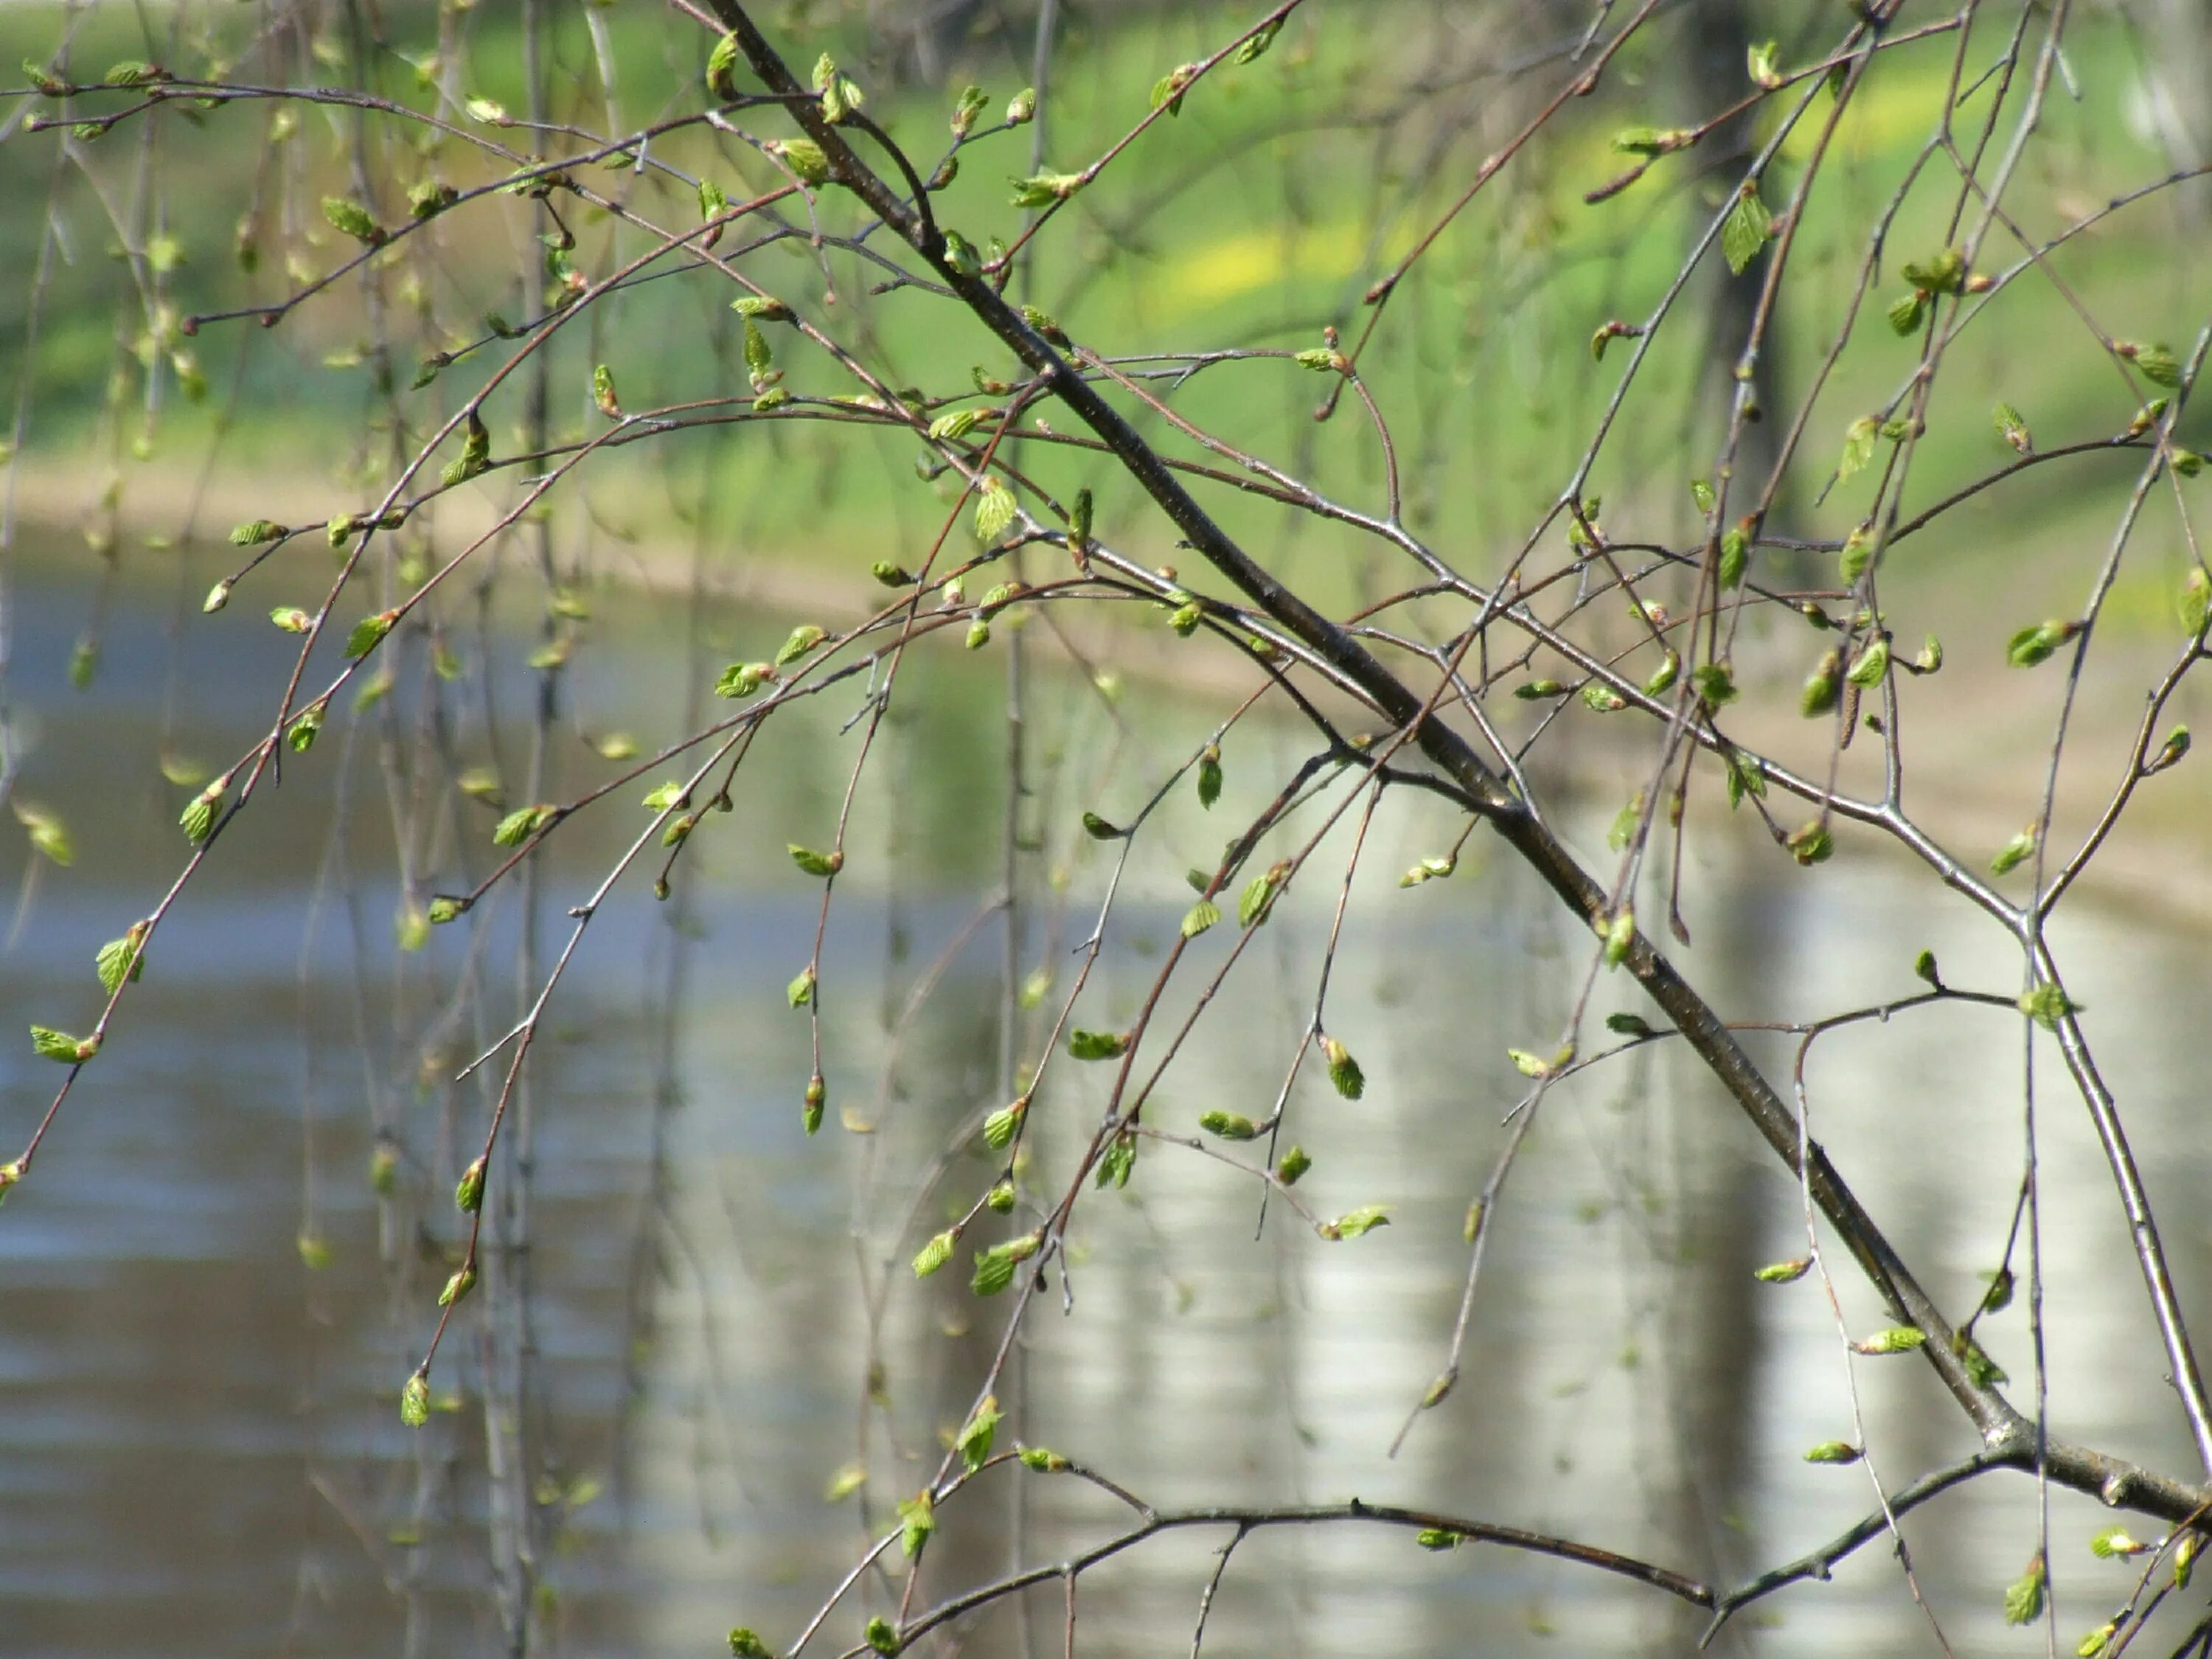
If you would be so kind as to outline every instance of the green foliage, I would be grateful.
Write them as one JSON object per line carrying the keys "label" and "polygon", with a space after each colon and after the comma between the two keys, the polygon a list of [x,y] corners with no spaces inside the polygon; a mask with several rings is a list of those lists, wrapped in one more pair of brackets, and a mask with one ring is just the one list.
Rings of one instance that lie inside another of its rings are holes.
{"label": "green foliage", "polygon": [[1733,273],[1740,275],[1759,256],[1771,231],[1771,216],[1759,196],[1756,181],[1746,181],[1722,228],[1723,252]]}

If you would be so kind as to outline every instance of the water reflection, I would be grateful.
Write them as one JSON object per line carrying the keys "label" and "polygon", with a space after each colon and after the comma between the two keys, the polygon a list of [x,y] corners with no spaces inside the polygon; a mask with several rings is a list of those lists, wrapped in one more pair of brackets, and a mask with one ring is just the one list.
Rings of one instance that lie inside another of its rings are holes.
{"label": "water reflection", "polygon": [[[1392,1206],[1391,1224],[1365,1238],[1319,1241],[1245,1176],[1170,1146],[1146,1145],[1127,1193],[1092,1194],[1016,1361],[1006,1433],[1076,1455],[1162,1506],[1367,1500],[1439,1508],[1575,1537],[1729,1579],[1808,1547],[1866,1510],[1865,1471],[1808,1466],[1802,1451],[1854,1434],[1833,1316],[1814,1281],[1769,1289],[1757,1263],[1803,1253],[1803,1213],[1788,1178],[1696,1070],[1660,1048],[1600,1069],[1552,1097],[1511,1181],[1472,1323],[1465,1380],[1387,1456],[1404,1416],[1442,1364],[1465,1273],[1464,1211],[1498,1153],[1509,1047],[1557,1028],[1583,945],[1504,862],[1473,857],[1447,882],[1404,896],[1394,874],[1451,827],[1413,803],[1381,819],[1337,963],[1331,1030],[1352,1043],[1370,1087],[1356,1103],[1302,1082],[1289,1131],[1316,1160],[1302,1191],[1321,1212]],[[483,1352],[471,1326],[441,1366],[458,1402],[410,1437],[392,1402],[427,1334],[453,1217],[445,1173],[478,1130],[481,1097],[442,1086],[442,1061],[477,1033],[421,1037],[466,965],[464,941],[436,938],[427,977],[400,975],[391,923],[393,834],[373,730],[292,766],[161,935],[144,988],[0,1225],[0,1599],[14,1650],[63,1655],[457,1652],[500,1646],[483,1590]],[[938,1156],[996,1103],[997,941],[977,929],[878,1090],[899,1007],[989,890],[995,828],[981,820],[997,785],[988,665],[933,664],[904,760],[864,798],[856,845],[930,850],[895,893],[856,858],[829,937],[823,984],[830,1127],[799,1131],[806,1023],[784,1005],[815,922],[814,889],[786,877],[781,844],[827,820],[850,746],[834,735],[848,709],[805,709],[750,775],[772,780],[701,848],[683,908],[612,903],[598,922],[537,1068],[535,1434],[551,1484],[541,1495],[562,1523],[543,1568],[553,1644],[569,1652],[702,1652],[734,1621],[787,1644],[891,1510],[926,1480],[999,1340],[1006,1303],[964,1286],[966,1258],[918,1286],[904,1263],[990,1170],[979,1152]],[[118,605],[102,676],[82,698],[55,689],[84,589],[66,569],[40,566],[21,596],[14,674],[44,712],[23,789],[69,817],[78,866],[41,873],[0,997],[18,1023],[70,1024],[92,1006],[90,959],[173,872],[175,792],[153,781],[163,750],[228,758],[246,739],[285,643],[251,627],[187,635],[167,717],[165,589]],[[1547,1560],[1482,1548],[1428,1554],[1381,1528],[1284,1528],[1255,1534],[1223,1580],[1206,1646],[1224,1654],[1682,1651],[1699,1623],[1654,1594]],[[2020,1172],[2019,1021],[1961,1008],[1838,1034],[1815,1050],[1815,1128],[1894,1242],[1949,1305],[1997,1261]],[[1718,843],[1691,884],[1692,964],[1730,1015],[1800,1018],[1911,990],[1912,952],[1932,946],[1954,983],[2005,988],[2018,966],[1994,934],[1865,857],[1739,883],[1747,850]],[[2036,1056],[2043,1089],[2051,1392],[2059,1432],[2184,1472],[2190,1452],[2100,1152],[2048,1053]],[[2094,1036],[2125,1061],[2124,1103],[2200,1326],[2212,1259],[2188,988],[2203,981],[2203,953],[2117,916],[2078,918],[2063,940]],[[1186,1133],[1211,1107],[1263,1115],[1309,1010],[1326,883],[1270,924],[1257,955],[1208,1011],[1152,1120]],[[1068,1479],[1000,1470],[945,1505],[917,1605],[1018,1564],[1060,1559],[1127,1522],[1105,1493]],[[1906,1522],[1923,1588],[1961,1651],[2001,1640],[2001,1598],[2035,1547],[2033,1486],[2012,1474],[1958,1491]],[[1147,1542],[1084,1578],[1077,1603],[1084,1652],[1182,1650],[1225,1530]],[[1746,1617],[1726,1650],[1831,1653],[1926,1644],[1923,1620],[1879,1548]],[[1084,1022],[1107,1030],[1132,1018],[1187,901],[1181,869],[1223,831],[1182,802],[1139,857]],[[1862,1362],[1857,1370],[1874,1464],[1894,1483],[1972,1449],[1972,1436],[1916,1361]],[[654,637],[652,612],[617,605],[578,687],[580,720],[653,730],[688,672]],[[1039,1097],[1029,1192],[1052,1194],[1096,1123],[1105,1070],[1066,1066]],[[2095,1504],[2051,1498],[2063,1631],[2099,1622],[2132,1581],[2084,1550]],[[1056,1585],[962,1626],[965,1652],[1058,1651],[1065,1607]],[[616,847],[616,825],[565,836],[545,886],[550,927]],[[53,1073],[0,1044],[9,1135],[42,1105]],[[1103,865],[1079,864],[1066,926],[1031,928],[1023,959],[1057,956],[1085,926]],[[1159,701],[1130,705],[1148,756],[1196,739],[1189,713]],[[1984,1328],[2021,1400],[2031,1373],[2018,1309]],[[1079,696],[1043,725],[1047,741],[1081,752],[1105,717]],[[382,1121],[399,1134],[398,1199],[364,1179]],[[1282,738],[1255,738],[1230,763],[1235,788],[1257,786]],[[859,1642],[873,1584],[833,1615],[821,1651]],[[1883,1322],[1856,1279],[1838,1281],[1854,1334]],[[714,614],[732,640],[781,631],[744,610]],[[464,814],[442,830],[479,854],[484,825]],[[839,1504],[824,1483],[858,1462],[866,1483]],[[512,949],[512,914],[492,923],[489,962]],[[301,1265],[303,1231],[326,1242],[330,1264]],[[1194,968],[1218,963],[1230,929],[1202,940]]]}

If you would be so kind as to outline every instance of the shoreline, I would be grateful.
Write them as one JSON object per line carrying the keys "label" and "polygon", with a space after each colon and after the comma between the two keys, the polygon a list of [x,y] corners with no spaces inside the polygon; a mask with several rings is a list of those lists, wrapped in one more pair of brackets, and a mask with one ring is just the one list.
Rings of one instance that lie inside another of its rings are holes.
{"label": "shoreline", "polygon": [[[1976,672],[1954,664],[1944,672],[1941,718],[1907,716],[1905,779],[1924,828],[1977,874],[1986,874],[1985,857],[2014,835],[2039,798],[2050,729],[2041,719],[2024,721],[2015,704],[2025,682],[2015,669]],[[2079,883],[2100,904],[2173,927],[2212,921],[2212,864],[2203,856],[2212,814],[2212,773],[2186,762],[2145,785]],[[118,531],[136,538],[170,535],[198,509],[185,557],[215,559],[234,521],[284,514],[282,522],[320,525],[345,489],[289,465],[250,488],[221,469],[208,472],[157,462],[126,464],[115,515]],[[1160,629],[1090,616],[1073,626],[1039,622],[1060,655],[1108,662],[1122,679],[1231,704],[1255,684],[1249,665],[1228,651],[1198,649]],[[772,556],[723,559],[703,582],[708,599],[825,622],[854,623],[880,609],[886,591],[868,577]],[[2051,842],[2054,865],[2073,851],[2110,794],[2113,769],[2142,712],[2132,688],[2108,687],[2091,676],[2075,712]],[[96,514],[110,471],[28,453],[10,461],[14,531],[69,539]],[[694,552],[656,531],[603,543],[590,581],[648,594],[687,595],[694,590]],[[1810,776],[1824,775],[1826,723],[1802,722],[1769,698],[1730,710],[1729,734]],[[1620,742],[1609,724],[1595,724],[1572,778],[1548,766],[1550,787],[1587,799],[1601,796],[1612,779],[1631,792],[1647,762],[1645,745]],[[499,514],[483,491],[466,491],[441,501],[431,536],[434,550],[447,557],[495,524]],[[1872,849],[1918,864],[1907,850],[1860,827],[1837,823],[1838,854],[1848,857]],[[1846,756],[1838,787],[1864,798],[1880,792],[1869,743]],[[1769,808],[1786,826],[1809,814],[1802,801],[1774,796]],[[1745,819],[1740,836],[1752,856],[1765,854],[1765,836]],[[2179,696],[2165,724],[2185,721],[2188,699]],[[2024,753],[2035,762],[2032,781],[2008,757]],[[1702,776],[1692,797],[1712,805]],[[143,556],[175,558],[166,548]]]}

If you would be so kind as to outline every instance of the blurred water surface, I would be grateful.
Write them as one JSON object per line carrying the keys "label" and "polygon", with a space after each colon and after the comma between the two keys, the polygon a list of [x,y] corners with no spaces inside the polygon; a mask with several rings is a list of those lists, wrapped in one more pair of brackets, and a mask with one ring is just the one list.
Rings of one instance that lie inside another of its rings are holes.
{"label": "blurred water surface", "polygon": [[[437,1082],[502,1016],[435,1018],[471,968],[511,1009],[514,907],[486,921],[475,959],[463,927],[393,949],[396,835],[419,867],[487,869],[489,815],[404,810],[412,659],[388,724],[337,720],[234,828],[158,939],[107,1046],[0,1218],[0,1648],[54,1659],[261,1653],[459,1655],[501,1649],[484,1589],[480,1333],[459,1320],[437,1373],[458,1407],[409,1434],[393,1405],[434,1324],[453,1170],[482,1133],[483,1098]],[[1452,881],[1395,890],[1413,857],[1438,849],[1449,821],[1414,802],[1376,822],[1330,990],[1329,1024],[1368,1077],[1356,1103],[1302,1079],[1288,1132],[1316,1160],[1301,1193],[1322,1213],[1391,1205],[1391,1225],[1340,1244],[1221,1163],[1161,1144],[1124,1193],[1091,1194],[1003,1390],[1006,1437],[1052,1446],[1162,1506],[1353,1497],[1553,1531],[1729,1581],[1814,1546],[1869,1510],[1867,1469],[1808,1466],[1816,1442],[1856,1438],[1837,1324],[1816,1279],[1772,1288],[1752,1269],[1806,1249],[1791,1182],[1695,1069],[1655,1047],[1553,1094],[1506,1190],[1472,1327],[1464,1378],[1395,1457],[1397,1431],[1443,1363],[1467,1267],[1462,1218],[1503,1143],[1510,1045],[1542,1046],[1570,1005],[1586,944],[1480,840]],[[710,1654],[734,1622],[783,1650],[959,1424],[1001,1333],[1006,1302],[969,1292],[965,1252],[918,1286],[906,1261],[991,1178],[973,1129],[997,1099],[995,923],[947,957],[935,998],[896,1038],[896,1018],[993,888],[1002,733],[990,709],[996,666],[953,651],[919,660],[830,924],[823,994],[830,1123],[809,1140],[797,1102],[811,1066],[784,983],[806,961],[819,887],[796,878],[784,842],[825,840],[856,738],[837,735],[857,697],[821,699],[742,773],[736,813],[709,822],[679,879],[687,896],[658,908],[635,878],[618,888],[560,995],[533,1070],[532,1431],[564,1519],[542,1571],[552,1648],[573,1654]],[[97,1006],[91,960],[181,866],[162,752],[227,765],[265,721],[291,642],[239,606],[204,623],[204,572],[140,574],[108,596],[100,666],[84,691],[67,689],[67,658],[94,611],[92,574],[51,547],[19,568],[9,629],[13,703],[34,738],[17,797],[62,812],[78,844],[68,872],[41,868],[0,970],[0,1011],[81,1030]],[[1206,1629],[1220,1655],[1680,1652],[1699,1621],[1655,1593],[1551,1560],[1474,1547],[1432,1555],[1401,1531],[1342,1525],[1256,1533],[1238,1546]],[[1893,1242],[1954,1311],[1999,1259],[2021,1171],[2022,1039],[2016,1018],[1953,1007],[1841,1032],[1814,1050],[1814,1127]],[[1991,928],[1929,902],[1915,872],[1850,854],[1811,874],[1722,838],[1689,875],[1687,966],[1730,1018],[1799,1020],[1915,989],[1910,964],[1932,945],[1952,982],[2005,991],[2018,962]],[[2051,1414],[2066,1436],[2187,1474],[2191,1453],[2161,1364],[2112,1183],[2085,1117],[2039,1052]],[[2196,1022],[2208,955],[2202,940],[2086,911],[2061,933],[2200,1326],[2212,1279]],[[1264,1116],[1310,1009],[1334,876],[1271,923],[1147,1115],[1188,1133],[1202,1109]],[[571,790],[605,773],[567,726],[668,730],[702,667],[783,630],[741,603],[695,610],[683,641],[665,602],[611,601],[564,716]],[[1117,1030],[1134,1014],[1223,821],[1300,751],[1295,733],[1231,745],[1229,798],[1211,819],[1186,800],[1142,843],[1078,1023]],[[1960,1652],[2041,1650],[2040,1632],[2006,1632],[2000,1603],[2036,1547],[2034,1489],[1999,1474],[1905,1523],[1922,1587]],[[997,1468],[944,1506],[918,1606],[1019,1564],[1064,1559],[1127,1522],[1097,1489],[1062,1478]],[[1933,1650],[1924,1618],[1881,1547],[1746,1615],[1721,1650],[1777,1655]],[[1061,819],[1103,789],[1132,804],[1214,716],[1139,690],[1109,719],[1073,688],[1041,689],[1040,747],[1068,757],[1048,803]],[[1081,1650],[1186,1651],[1224,1528],[1144,1544],[1081,1581]],[[1923,1364],[1856,1362],[1872,1467],[1892,1485],[1972,1449],[1972,1434]],[[555,839],[538,904],[546,941],[637,825],[624,796]],[[1064,1061],[1036,1109],[1027,1194],[1062,1188],[1103,1095]],[[2088,1629],[2127,1592],[2085,1548],[2102,1512],[2053,1495],[2062,1636]],[[459,759],[517,775],[529,682],[503,665],[483,696],[455,691]],[[962,1627],[976,1653],[1059,1652],[1066,1607],[1056,1584]],[[1105,866],[1076,853],[1067,914],[1020,946],[1066,983]],[[5,1141],[27,1133],[60,1073],[0,1042]],[[1985,1323],[1990,1352],[2027,1401],[2032,1364],[2019,1305]],[[870,1583],[833,1614],[813,1651],[836,1653],[895,1592]],[[398,1197],[369,1188],[373,1125],[400,1147]],[[1855,1278],[1838,1281],[1852,1334],[1884,1322]],[[840,1503],[824,1484],[857,1462],[865,1486]],[[329,1264],[303,1266],[299,1239],[320,1240]]]}

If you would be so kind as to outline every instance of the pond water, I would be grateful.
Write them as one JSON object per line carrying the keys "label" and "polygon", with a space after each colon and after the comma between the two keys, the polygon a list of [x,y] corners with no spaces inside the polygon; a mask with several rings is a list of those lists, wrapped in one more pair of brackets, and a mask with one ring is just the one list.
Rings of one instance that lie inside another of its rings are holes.
{"label": "pond water", "polygon": [[[402,839],[415,866],[487,870],[492,812],[451,806],[421,765],[421,650],[380,717],[343,719],[220,842],[149,955],[106,1048],[0,1216],[0,1647],[56,1659],[127,1656],[463,1654],[503,1649],[488,1589],[483,1406],[487,1303],[456,1318],[433,1389],[458,1409],[399,1425],[395,1402],[421,1355],[457,1234],[452,1179],[486,1105],[453,1064],[514,1018],[517,904],[438,932],[422,951],[394,948]],[[1661,1046],[1594,1069],[1550,1097],[1515,1170],[1475,1302],[1464,1381],[1389,1448],[1443,1361],[1467,1270],[1462,1224],[1522,1085],[1507,1046],[1540,1046],[1559,1029],[1585,950],[1539,892],[1480,837],[1452,880],[1395,890],[1454,825],[1430,804],[1395,802],[1378,817],[1329,993],[1329,1028],[1352,1046],[1369,1085],[1357,1103],[1307,1078],[1289,1103],[1316,1168],[1299,1189],[1320,1213],[1383,1202],[1391,1224],[1326,1243],[1244,1175],[1160,1143],[1079,1210],[1069,1261],[1025,1326],[1001,1436],[1050,1446],[1163,1507],[1338,1503],[1356,1495],[1569,1535],[1731,1583],[1809,1548],[1869,1510],[1869,1470],[1807,1464],[1818,1441],[1853,1438],[1846,1362],[1817,1279],[1768,1286],[1758,1264],[1805,1252],[1794,1183],[1696,1069]],[[544,1647],[571,1654],[712,1654],[733,1623],[780,1650],[925,1480],[1004,1329],[966,1285],[968,1256],[918,1285],[904,1265],[991,1178],[973,1132],[998,1103],[996,882],[1001,733],[994,653],[916,658],[910,713],[863,792],[823,956],[828,1124],[809,1139],[798,1100],[811,1068],[789,977],[806,962],[820,886],[784,857],[786,841],[826,842],[857,738],[857,693],[793,712],[679,865],[673,902],[619,886],[592,926],[532,1069],[531,1356],[524,1413],[556,1525],[539,1564]],[[164,753],[227,765],[265,720],[291,642],[262,621],[276,577],[199,616],[209,572],[140,568],[106,602],[100,670],[81,692],[67,684],[94,573],[58,546],[32,550],[14,574],[9,690],[28,743],[16,795],[59,811],[76,860],[27,873],[19,837],[3,855],[21,887],[0,1003],[12,1025],[88,1024],[99,1004],[91,962],[182,866]],[[1238,1547],[1214,1601],[1207,1652],[1275,1655],[1685,1651],[1700,1620],[1655,1592],[1558,1561],[1468,1547],[1436,1554],[1401,1530],[1350,1525],[1255,1533]],[[1947,1308],[1963,1310],[1999,1257],[2020,1176],[2021,1022],[1946,1006],[1864,1026],[1817,1048],[1815,1133]],[[2004,941],[1964,908],[1932,905],[1915,872],[1860,853],[1811,872],[1717,836],[1687,874],[1695,948],[1683,954],[1731,1018],[1802,1018],[1905,994],[1931,945],[1953,983],[2003,991],[2019,975]],[[2191,1455],[2091,1127],[2046,1050],[2039,1054],[2051,1401],[2064,1436],[2186,1474]],[[2090,908],[2062,934],[2072,986],[2090,1009],[2200,1328],[2212,1323],[2198,1013],[2203,942]],[[1070,871],[1064,909],[1031,917],[1019,957],[1066,987],[1109,867],[1071,830],[1085,805],[1125,812],[1218,715],[1134,688],[1115,711],[1073,682],[1032,684],[1039,750],[1060,755],[1036,809]],[[672,730],[687,692],[791,620],[726,603],[611,599],[556,732],[561,787],[612,771],[571,730]],[[1147,1117],[1177,1133],[1214,1108],[1264,1117],[1310,1006],[1335,876],[1308,884],[1230,980]],[[1077,1024],[1119,1030],[1136,1012],[1188,902],[1182,866],[1210,856],[1301,743],[1286,729],[1242,733],[1229,746],[1230,793],[1209,817],[1185,791],[1139,848]],[[2002,1590],[2036,1547],[2031,1481],[1995,1474],[1907,1520],[1920,1586],[1959,1652],[2042,1650],[2040,1632],[2006,1632]],[[943,1507],[917,1607],[1023,1563],[1050,1562],[1113,1535],[1127,1513],[1097,1488],[995,1468]],[[1825,1654],[1934,1650],[1887,1552],[1746,1614],[1720,1651]],[[1079,1650],[1185,1652],[1224,1528],[1162,1536],[1083,1579]],[[1893,1486],[1972,1449],[1972,1436],[1920,1362],[1856,1362],[1873,1468]],[[540,961],[639,822],[634,787],[553,840],[538,898]],[[453,690],[454,760],[520,774],[527,640],[496,629],[489,726],[469,677]],[[1103,1098],[1102,1068],[1058,1064],[1032,1118],[1030,1198],[1062,1188]],[[2086,1549],[2099,1506],[2051,1498],[2063,1640],[2101,1622],[2133,1583]],[[1060,1652],[1065,1607],[1057,1584],[962,1626],[963,1651]],[[25,1043],[0,1043],[0,1141],[13,1152],[60,1073]],[[852,1649],[897,1592],[866,1583],[833,1615],[811,1653]],[[2027,1400],[2030,1358],[2021,1305],[1985,1322],[1985,1345]],[[1855,1277],[1837,1281],[1854,1335],[1886,1322]],[[391,1193],[368,1177],[380,1127],[399,1154]],[[935,994],[909,1024],[900,1012],[933,968]]]}

